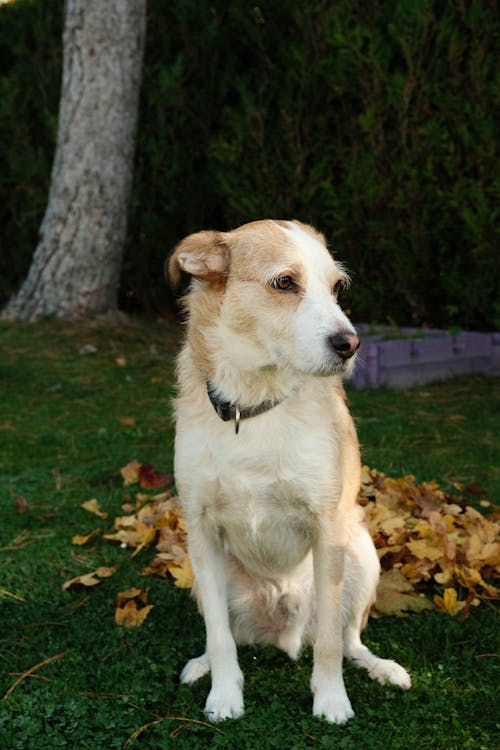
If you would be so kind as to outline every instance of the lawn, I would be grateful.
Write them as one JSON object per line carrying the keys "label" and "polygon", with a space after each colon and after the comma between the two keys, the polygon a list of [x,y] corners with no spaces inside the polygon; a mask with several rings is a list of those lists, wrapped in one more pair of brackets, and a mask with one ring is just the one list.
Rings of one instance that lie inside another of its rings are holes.
{"label": "lawn", "polygon": [[[378,686],[350,665],[345,668],[346,684],[357,716],[342,728],[312,718],[309,685],[312,655],[307,651],[296,665],[273,649],[239,649],[245,680],[246,715],[239,721],[208,725],[202,710],[209,684],[207,677],[191,688],[177,684],[183,663],[203,649],[203,625],[187,592],[162,579],[139,575],[152,553],[143,552],[133,558],[128,551],[99,539],[81,548],[71,544],[72,537],[112,523],[83,511],[80,504],[95,497],[112,518],[120,514],[126,491],[118,470],[134,458],[171,472],[173,433],[169,407],[179,329],[159,324],[67,324],[47,320],[36,325],[0,324],[0,591],[0,750],[22,750],[146,748],[150,750],[212,748],[251,750],[336,747],[356,750],[416,748],[424,750],[492,750],[498,746],[499,630],[495,612],[485,605],[462,622],[435,611],[409,617],[372,619],[365,633],[366,643],[382,656],[393,656],[411,671],[414,687],[404,695],[395,688]],[[500,496],[500,479],[495,439],[499,431],[498,380],[477,376],[406,391],[348,391],[367,463],[392,476],[414,473],[419,481],[436,478],[446,488],[467,487],[472,505],[487,496],[492,502]],[[124,629],[113,622],[116,593],[130,586],[146,587],[153,609],[140,629]],[[117,574],[94,588],[61,591],[63,581],[103,565],[118,567]],[[21,495],[30,506],[23,514],[14,512],[22,506]]]}

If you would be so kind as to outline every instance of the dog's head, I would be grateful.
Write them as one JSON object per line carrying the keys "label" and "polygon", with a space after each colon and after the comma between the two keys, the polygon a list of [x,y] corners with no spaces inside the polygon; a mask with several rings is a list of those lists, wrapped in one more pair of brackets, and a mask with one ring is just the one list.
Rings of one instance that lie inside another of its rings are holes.
{"label": "dog's head", "polygon": [[[359,343],[354,328],[338,303],[339,292],[349,281],[344,269],[329,253],[323,236],[311,227],[296,221],[279,221],[265,220],[253,222],[227,233],[207,231],[191,235],[176,246],[168,261],[168,276],[172,287],[178,286],[182,271],[192,277],[190,292],[186,299],[188,314],[196,326],[207,326],[206,340],[225,352],[240,369],[250,370],[256,367],[282,367],[309,374],[344,374],[352,369]],[[199,314],[200,304],[204,309],[205,319]],[[206,304],[210,299],[217,304]]]}

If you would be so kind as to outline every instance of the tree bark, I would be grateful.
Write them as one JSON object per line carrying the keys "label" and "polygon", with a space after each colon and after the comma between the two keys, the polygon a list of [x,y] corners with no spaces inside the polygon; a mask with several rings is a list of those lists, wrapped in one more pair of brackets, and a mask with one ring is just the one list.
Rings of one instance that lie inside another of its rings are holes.
{"label": "tree bark", "polygon": [[117,294],[131,187],[138,103],[145,34],[146,0],[67,0],[63,44],[63,73],[56,148],[47,208],[40,230],[39,242],[27,277],[19,292],[10,300],[1,317],[33,320],[45,315],[73,318],[113,311],[117,305]]}

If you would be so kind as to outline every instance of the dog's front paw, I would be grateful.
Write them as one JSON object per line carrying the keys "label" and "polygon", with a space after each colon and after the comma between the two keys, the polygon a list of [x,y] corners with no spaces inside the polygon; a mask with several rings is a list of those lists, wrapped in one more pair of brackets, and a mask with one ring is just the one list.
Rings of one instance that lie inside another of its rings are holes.
{"label": "dog's front paw", "polygon": [[237,685],[225,686],[221,688],[212,688],[208,696],[205,707],[205,713],[208,719],[214,723],[230,718],[238,718],[244,714],[244,705],[242,688]]}
{"label": "dog's front paw", "polygon": [[313,675],[312,684],[312,689],[314,694],[313,711],[314,716],[321,717],[334,724],[343,724],[349,719],[353,717],[354,713],[348,696],[342,678],[330,680]]}
{"label": "dog's front paw", "polygon": [[343,724],[355,715],[347,694],[342,695],[317,693],[314,698],[313,709],[313,715],[325,719],[331,723],[338,724]]}

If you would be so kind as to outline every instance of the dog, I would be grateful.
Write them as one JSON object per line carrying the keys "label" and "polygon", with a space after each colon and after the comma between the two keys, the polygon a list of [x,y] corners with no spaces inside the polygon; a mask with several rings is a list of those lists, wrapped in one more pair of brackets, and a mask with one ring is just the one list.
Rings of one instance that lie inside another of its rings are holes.
{"label": "dog", "polygon": [[360,456],[355,428],[347,406],[341,379],[352,372],[359,343],[354,327],[339,305],[338,295],[349,280],[345,269],[328,251],[323,234],[298,221],[266,220],[251,222],[229,232],[201,231],[179,242],[168,259],[167,274],[174,290],[185,273],[190,277],[189,289],[182,302],[187,318],[186,339],[177,361],[178,391],[174,404],[176,427],[174,472],[188,537],[188,548],[195,576],[194,592],[206,626],[206,651],[186,663],[180,681],[190,684],[210,671],[212,681],[204,712],[212,722],[239,717],[244,713],[243,676],[237,659],[237,644],[273,644],[295,660],[306,643],[313,646],[312,694],[314,715],[340,725],[354,715],[341,674],[344,656],[367,670],[370,678],[407,689],[412,685],[407,671],[394,661],[377,657],[361,641],[360,634],[374,600],[379,576],[379,560],[356,499],[360,483]]}

